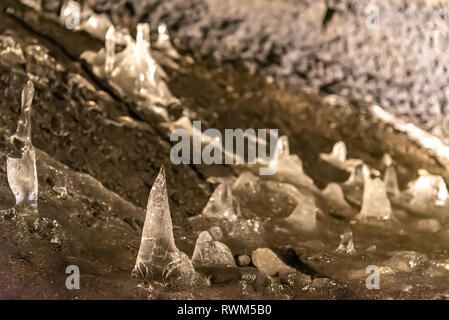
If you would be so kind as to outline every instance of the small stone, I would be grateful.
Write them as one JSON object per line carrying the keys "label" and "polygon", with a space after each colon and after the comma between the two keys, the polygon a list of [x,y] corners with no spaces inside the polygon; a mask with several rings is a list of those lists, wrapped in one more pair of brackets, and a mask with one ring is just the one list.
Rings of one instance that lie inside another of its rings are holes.
{"label": "small stone", "polygon": [[241,267],[247,267],[251,262],[251,258],[247,255],[242,255],[238,256],[238,265]]}
{"label": "small stone", "polygon": [[288,266],[278,258],[278,257],[274,252],[267,248],[259,248],[252,252],[252,260],[254,265],[260,270],[264,271],[267,275],[272,276],[278,275],[282,273],[289,272],[294,272],[297,270]]}

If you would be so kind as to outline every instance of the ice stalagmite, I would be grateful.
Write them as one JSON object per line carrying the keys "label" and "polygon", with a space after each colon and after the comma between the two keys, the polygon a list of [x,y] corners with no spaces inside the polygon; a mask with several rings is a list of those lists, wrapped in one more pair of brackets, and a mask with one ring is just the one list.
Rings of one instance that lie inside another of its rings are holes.
{"label": "ice stalagmite", "polygon": [[350,204],[345,200],[343,191],[339,184],[335,183],[329,183],[326,187],[322,192],[322,194],[328,202],[331,210],[336,214],[340,216],[347,217],[353,216],[354,212]]}
{"label": "ice stalagmite", "polygon": [[447,203],[448,197],[448,191],[444,179],[440,176],[432,175],[424,170],[420,170],[419,173],[420,177],[416,180],[410,183],[406,192],[413,197],[410,203],[420,207],[425,207],[426,205],[443,206]]}
{"label": "ice stalagmite", "polygon": [[179,250],[176,246],[174,240],[171,217],[169,208],[164,167],[162,167],[154,183],[150,193],[147,209],[147,213],[142,233],[141,245],[138,254],[134,271],[135,274],[139,273],[142,277],[151,281],[160,282],[170,284],[181,282],[186,283],[195,278],[195,272],[191,262],[187,255]]}
{"label": "ice stalagmite", "polygon": [[361,220],[366,220],[372,218],[379,220],[385,220],[390,219],[392,214],[392,210],[390,202],[387,196],[387,192],[385,184],[381,179],[377,178],[373,179],[366,177],[364,187],[362,208],[357,218]]}
{"label": "ice stalagmite", "polygon": [[229,248],[225,244],[218,241],[214,241],[212,237],[209,232],[203,231],[199,236],[196,243],[192,258],[192,263],[194,267],[236,267],[235,262],[232,253]]}
{"label": "ice stalagmite", "polygon": [[203,216],[211,218],[223,219],[231,221],[236,221],[240,215],[240,206],[238,202],[234,197],[232,193],[232,187],[230,182],[226,181],[218,186],[213,193],[208,202],[202,213]]}
{"label": "ice stalagmite", "polygon": [[242,214],[239,200],[233,195],[232,182],[228,180],[225,180],[221,183],[220,183],[213,193],[205,207],[200,215],[191,219],[193,224],[199,224],[197,223],[205,218],[207,224],[208,223],[212,222],[217,224],[223,231],[227,243],[244,241],[246,246],[252,247],[263,244],[263,237],[264,229],[262,223],[258,218],[246,219]]}
{"label": "ice stalagmite", "polygon": [[274,176],[275,179],[281,182],[286,182],[296,186],[304,186],[314,191],[318,191],[312,179],[304,173],[303,164],[300,158],[296,154],[290,155],[288,138],[285,136],[281,136],[278,141],[276,151],[277,157],[269,163],[269,166],[272,166],[274,161],[277,161],[277,172]]}
{"label": "ice stalagmite", "polygon": [[164,24],[160,24],[158,27],[158,36],[156,44],[156,48],[157,47],[165,51],[170,57],[175,58],[180,58],[180,56],[176,50],[173,46],[170,41],[170,38],[167,30],[167,26]]}
{"label": "ice stalagmite", "polygon": [[115,59],[115,40],[114,36],[115,30],[114,26],[110,26],[106,34],[105,39],[105,49],[106,53],[105,60],[105,73],[108,74],[112,72],[114,67]]}
{"label": "ice stalagmite", "polygon": [[18,123],[17,132],[9,139],[14,148],[19,150],[18,156],[10,157],[7,158],[7,176],[8,182],[15,196],[17,205],[22,204],[29,204],[33,212],[37,214],[38,187],[35,150],[31,141],[31,107],[34,94],[34,86],[32,82],[28,81],[22,92],[21,114]]}
{"label": "ice stalagmite", "polygon": [[329,163],[343,170],[351,172],[359,165],[363,162],[359,159],[347,159],[347,149],[345,144],[343,141],[339,141],[334,145],[330,154],[320,154],[320,158]]}
{"label": "ice stalagmite", "polygon": [[352,255],[356,254],[356,251],[353,239],[352,231],[348,230],[341,235],[340,234],[341,241],[337,249],[336,250],[337,253],[341,253],[345,254]]}
{"label": "ice stalagmite", "polygon": [[298,204],[291,214],[285,219],[289,223],[291,223],[299,228],[307,231],[311,231],[315,230],[316,226],[316,216],[318,209],[315,203],[314,197],[310,194],[305,195],[299,192],[298,193],[297,202]]}
{"label": "ice stalagmite", "polygon": [[390,166],[386,169],[384,177],[384,181],[386,186],[387,193],[392,196],[395,197],[399,196],[400,191],[399,190],[397,176],[396,172],[394,168]]}
{"label": "ice stalagmite", "polygon": [[367,180],[370,176],[370,171],[369,167],[365,164],[361,164],[357,166],[351,172],[349,178],[343,184],[349,187],[360,187],[364,185],[366,178]]}

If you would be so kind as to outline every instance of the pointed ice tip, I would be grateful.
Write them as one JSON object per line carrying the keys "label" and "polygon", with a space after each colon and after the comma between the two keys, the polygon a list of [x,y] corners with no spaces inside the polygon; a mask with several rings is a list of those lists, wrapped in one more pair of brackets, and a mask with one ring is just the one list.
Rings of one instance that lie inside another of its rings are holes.
{"label": "pointed ice tip", "polygon": [[166,166],[162,165],[159,172],[157,177],[156,180],[157,181],[161,179],[163,179],[164,182],[166,180],[165,173],[165,167]]}
{"label": "pointed ice tip", "polygon": [[27,106],[27,107],[31,106],[32,101],[34,94],[35,88],[34,90],[34,85],[32,81],[28,80],[25,86],[22,91],[22,106]]}

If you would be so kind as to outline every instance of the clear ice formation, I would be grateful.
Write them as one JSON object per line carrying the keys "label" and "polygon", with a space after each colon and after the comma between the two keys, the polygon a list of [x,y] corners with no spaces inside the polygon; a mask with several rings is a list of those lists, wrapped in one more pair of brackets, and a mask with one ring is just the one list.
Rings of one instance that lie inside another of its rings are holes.
{"label": "clear ice formation", "polygon": [[213,193],[205,207],[202,212],[202,215],[206,217],[218,219],[222,219],[230,221],[236,221],[241,214],[240,210],[240,206],[238,202],[235,198],[232,193],[232,184],[228,181],[224,181],[223,183],[219,184]]}
{"label": "clear ice formation", "polygon": [[410,183],[409,184],[406,193],[412,196],[411,205],[415,205],[419,207],[425,206],[426,204],[430,204],[436,206],[444,206],[447,204],[448,196],[448,192],[446,184],[444,180],[441,176],[432,175],[427,172],[421,169],[419,172],[420,177],[416,180]]}
{"label": "clear ice formation", "polygon": [[300,192],[298,192],[297,201],[297,205],[291,214],[284,220],[303,230],[310,231],[315,230],[316,226],[316,216],[318,209],[315,203],[314,198],[312,194],[303,194]]}
{"label": "clear ice formation", "polygon": [[365,181],[363,193],[363,201],[361,210],[357,218],[361,220],[365,220],[373,218],[379,220],[386,220],[390,219],[392,214],[392,210],[390,202],[387,196],[387,192],[385,184],[381,179],[377,178],[374,179],[368,178]]}
{"label": "clear ice formation", "polygon": [[361,159],[347,159],[347,149],[345,143],[342,141],[338,141],[333,147],[331,153],[327,154],[320,154],[320,158],[325,161],[336,167],[346,171],[351,172],[359,165],[363,163]]}
{"label": "clear ice formation", "polygon": [[346,217],[350,217],[354,215],[354,211],[349,203],[345,200],[343,191],[340,185],[336,183],[329,183],[326,187],[322,192],[323,197],[327,200],[331,210],[336,214],[340,216]]}
{"label": "clear ice formation", "polygon": [[356,254],[356,251],[353,239],[352,231],[348,230],[341,235],[340,236],[341,241],[337,249],[336,250],[337,253],[352,255]]}
{"label": "clear ice formation", "polygon": [[360,187],[364,185],[366,180],[370,178],[370,170],[368,166],[366,164],[362,163],[354,168],[355,169],[350,172],[350,175],[348,179],[343,184],[349,187]]}
{"label": "clear ice formation", "polygon": [[[89,51],[85,52],[80,56],[93,66],[93,70],[98,76],[107,78],[111,86],[121,95],[125,97],[130,96],[134,96],[138,97],[151,106],[160,105],[165,106],[174,103],[178,101],[170,92],[165,82],[167,75],[154,59],[151,53],[150,44],[150,30],[148,24],[138,24],[137,29],[136,41],[134,41],[127,31],[115,29],[112,25],[107,30],[105,37],[105,48],[96,53]],[[125,45],[125,49],[120,52],[116,53],[116,44]]]}
{"label": "clear ice formation", "polygon": [[384,180],[387,192],[387,194],[393,197],[398,197],[400,193],[400,191],[398,185],[398,181],[396,172],[394,168],[394,167],[389,166],[386,170],[384,176]]}
{"label": "clear ice formation", "polygon": [[152,281],[170,284],[181,281],[185,283],[195,278],[195,272],[191,262],[187,255],[179,250],[176,246],[174,240],[171,217],[169,208],[164,167],[161,167],[160,171],[156,179],[150,192],[145,222],[142,231],[142,239],[134,270],[134,273],[139,273],[145,279]]}
{"label": "clear ice formation", "polygon": [[160,24],[158,27],[158,37],[155,46],[160,49],[164,50],[166,54],[172,58],[178,59],[181,57],[171,43],[166,24]]}
{"label": "clear ice formation", "polygon": [[[277,173],[272,177],[281,182],[285,182],[291,184],[295,186],[301,186],[306,187],[314,191],[318,192],[318,190],[314,184],[313,180],[308,176],[304,172],[303,168],[303,164],[298,155],[290,155],[288,138],[286,136],[282,136],[278,139],[277,150],[276,148],[278,165],[277,168]],[[270,163],[267,165],[270,166]]]}
{"label": "clear ice formation", "polygon": [[250,246],[263,243],[263,235],[264,231],[263,226],[258,218],[247,219],[242,215],[239,200],[233,195],[232,188],[232,184],[230,180],[225,180],[218,185],[202,212],[198,217],[194,217],[191,221],[201,218],[211,219],[220,226],[223,231],[224,237],[227,241],[243,241],[246,245]]}
{"label": "clear ice formation", "polygon": [[199,236],[197,240],[191,261],[195,268],[200,267],[236,267],[235,262],[231,251],[228,246],[223,243],[218,241],[214,241],[210,233],[204,230]]}
{"label": "clear ice formation", "polygon": [[11,156],[7,158],[7,176],[8,182],[16,199],[16,205],[23,204],[29,205],[34,213],[37,213],[38,187],[35,150],[31,141],[31,122],[32,102],[34,94],[34,86],[32,82],[28,81],[22,92],[21,114],[18,123],[17,132],[9,139],[14,148],[19,150],[18,156]]}
{"label": "clear ice formation", "polygon": [[233,185],[233,193],[239,200],[243,209],[244,214],[248,208],[253,213],[261,217],[283,218],[289,215],[303,200],[304,197],[298,189],[291,184],[268,180],[264,180],[257,177],[250,172],[247,171],[240,174],[240,175]]}

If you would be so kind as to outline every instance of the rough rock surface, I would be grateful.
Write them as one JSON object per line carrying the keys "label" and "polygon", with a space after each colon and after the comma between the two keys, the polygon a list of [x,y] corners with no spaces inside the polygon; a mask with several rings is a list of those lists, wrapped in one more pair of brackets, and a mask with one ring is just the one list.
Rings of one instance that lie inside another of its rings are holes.
{"label": "rough rock surface", "polygon": [[[421,125],[438,135],[443,135],[448,129],[447,118],[442,118],[447,112],[449,95],[446,51],[449,45],[447,20],[449,15],[449,8],[445,1],[349,0],[283,0],[279,1],[257,0],[171,0],[167,1],[151,0],[103,1],[87,0],[97,11],[109,13],[116,22],[147,21],[155,31],[159,23],[166,23],[170,31],[179,42],[174,42],[180,47],[203,57],[212,57],[217,60],[243,64],[251,71],[261,70],[268,75],[284,78],[295,88],[309,87],[317,92],[339,94],[349,98],[378,104],[415,123]],[[379,8],[379,29],[373,30],[365,27],[370,15],[367,11],[372,4]]]}

